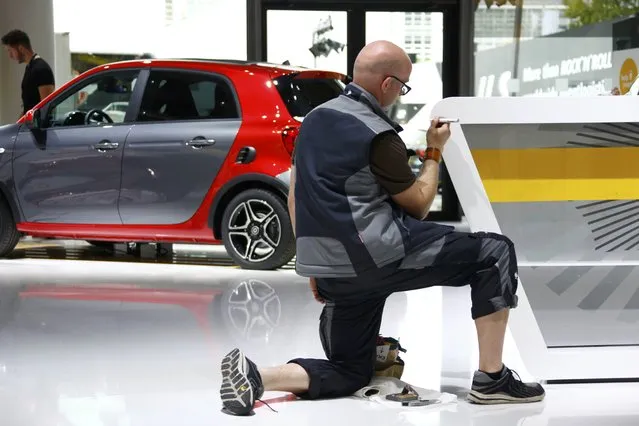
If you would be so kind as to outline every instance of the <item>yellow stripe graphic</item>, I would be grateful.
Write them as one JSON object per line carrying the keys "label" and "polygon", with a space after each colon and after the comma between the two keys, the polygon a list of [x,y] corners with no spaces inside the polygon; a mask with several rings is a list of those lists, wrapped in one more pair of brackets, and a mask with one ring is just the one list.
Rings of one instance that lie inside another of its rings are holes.
{"label": "yellow stripe graphic", "polygon": [[639,199],[639,148],[552,148],[509,150],[473,150],[472,154],[491,202],[535,202]]}

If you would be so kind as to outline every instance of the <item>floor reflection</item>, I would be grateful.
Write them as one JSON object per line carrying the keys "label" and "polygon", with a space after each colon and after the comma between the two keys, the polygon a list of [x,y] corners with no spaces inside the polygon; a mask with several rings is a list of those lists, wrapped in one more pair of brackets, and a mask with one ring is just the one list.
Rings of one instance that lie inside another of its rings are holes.
{"label": "floor reflection", "polygon": [[[212,278],[206,282],[176,284],[173,280],[146,282],[110,282],[109,277],[92,277],[85,275],[51,283],[47,277],[4,277],[0,290],[0,401],[12,422],[2,424],[71,424],[64,412],[96,411],[129,409],[151,403],[163,392],[176,396],[196,393],[201,404],[205,400],[211,411],[217,406],[218,362],[231,346],[241,345],[256,353],[275,347],[291,347],[290,342],[304,341],[305,331],[312,327],[313,317],[306,315],[308,298],[307,289],[296,280],[278,279],[277,283],[240,276],[221,280]],[[121,424],[116,418],[90,423],[83,417],[83,424]]]}
{"label": "floor reflection", "polygon": [[[260,365],[280,364],[298,356],[324,356],[318,336],[318,322],[321,306],[310,297],[308,282],[291,271],[251,272],[230,268],[171,265],[154,265],[102,262],[40,260],[27,258],[0,262],[0,424],[10,426],[135,426],[216,425],[250,421],[262,425],[386,424],[390,425],[489,426],[576,424],[589,425],[604,424],[637,425],[639,407],[628,399],[638,387],[616,385],[592,390],[588,387],[550,388],[547,402],[530,406],[476,407],[461,401],[450,406],[413,409],[393,408],[350,398],[312,402],[285,400],[273,404],[276,414],[261,406],[252,419],[235,419],[221,413],[218,393],[220,377],[219,364],[222,355],[238,345]],[[438,302],[434,294],[424,291],[394,295],[387,302],[383,333],[400,337],[408,350],[406,380],[431,389],[443,389],[441,354],[441,313],[434,308]],[[267,401],[283,395],[266,394]],[[569,418],[577,419],[580,423],[564,423]]]}

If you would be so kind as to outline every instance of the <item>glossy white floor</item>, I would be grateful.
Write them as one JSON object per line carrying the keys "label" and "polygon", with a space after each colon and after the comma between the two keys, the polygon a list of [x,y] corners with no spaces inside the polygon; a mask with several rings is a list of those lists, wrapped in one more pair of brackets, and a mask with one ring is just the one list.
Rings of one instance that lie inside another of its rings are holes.
{"label": "glossy white floor", "polygon": [[[225,267],[34,259],[0,260],[0,424],[8,426],[177,426],[235,424],[281,425],[495,425],[580,425],[639,425],[639,385],[629,384],[547,386],[547,400],[540,404],[491,407],[476,407],[463,401],[476,357],[475,338],[468,310],[468,294],[463,290],[427,290],[393,296],[388,302],[382,333],[399,338],[408,351],[403,357],[407,364],[403,379],[416,386],[458,393],[459,402],[444,406],[401,408],[351,398],[327,401],[295,401],[277,394],[264,396],[277,413],[262,405],[251,418],[236,418],[222,414],[218,393],[220,377],[219,362],[224,353],[238,345],[259,364],[277,364],[298,356],[323,356],[317,333],[317,318],[322,307],[311,299],[306,282],[291,271],[256,273]],[[523,369],[509,344],[505,360],[511,367]]]}

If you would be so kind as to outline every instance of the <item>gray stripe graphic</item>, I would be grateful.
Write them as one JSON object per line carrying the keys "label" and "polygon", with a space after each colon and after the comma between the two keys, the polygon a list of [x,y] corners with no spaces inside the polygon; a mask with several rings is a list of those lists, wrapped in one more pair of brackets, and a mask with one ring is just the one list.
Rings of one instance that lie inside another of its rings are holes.
{"label": "gray stripe graphic", "polygon": [[634,269],[634,266],[619,266],[613,268],[597,285],[579,304],[578,307],[585,310],[598,310],[606,301],[620,286],[625,279],[627,279]]}
{"label": "gray stripe graphic", "polygon": [[569,289],[585,274],[589,272],[593,268],[590,266],[582,266],[578,267],[571,267],[564,270],[558,275],[547,283],[547,286],[554,292],[558,295],[562,294]]}
{"label": "gray stripe graphic", "polygon": [[584,218],[585,217],[593,215],[612,210],[618,208],[626,206],[626,205],[635,204],[639,202],[639,200],[630,200],[630,201],[619,203],[621,204],[611,205],[613,206],[608,205],[607,207],[599,209],[600,210],[594,210],[584,214]]}
{"label": "gray stripe graphic", "polygon": [[323,109],[332,110],[342,114],[348,114],[359,120],[376,134],[382,133],[387,131],[394,130],[392,126],[362,103],[347,97],[341,96],[322,105],[317,108],[318,111]]}
{"label": "gray stripe graphic", "polygon": [[568,141],[567,144],[567,145],[576,146],[586,147],[593,148],[593,147],[598,148],[606,147],[606,145],[589,143],[579,142],[572,141]]}
{"label": "gray stripe graphic", "polygon": [[431,244],[424,250],[417,251],[406,256],[400,265],[398,269],[421,269],[432,266],[443,248],[447,237],[443,237]]}
{"label": "gray stripe graphic", "polygon": [[625,307],[623,311],[619,314],[618,319],[619,321],[630,324],[639,322],[639,290],[638,288]]}
{"label": "gray stripe graphic", "polygon": [[[613,247],[607,250],[607,251],[611,252],[638,238],[639,236],[639,232],[635,232],[639,230],[639,226],[636,227],[632,228],[629,232],[634,232],[634,234],[620,243]],[[626,250],[629,250],[635,247],[638,243],[639,242],[636,242],[631,245],[627,247],[626,246]]]}
{"label": "gray stripe graphic", "polygon": [[539,148],[586,147],[610,147],[639,146],[639,127],[633,123],[572,123],[558,124],[466,124],[461,126],[471,150],[482,149],[500,149],[505,150]]}
{"label": "gray stripe graphic", "polygon": [[[616,243],[619,240],[624,237],[630,232],[634,232],[639,230],[639,225],[625,232],[625,234],[616,237],[596,247],[595,246],[595,250],[599,250],[612,243]],[[639,234],[635,234],[619,243],[613,247],[607,249],[608,252],[611,252],[621,247],[636,238]],[[635,246],[633,245],[626,248],[626,251],[630,249]]]}
{"label": "gray stripe graphic", "polygon": [[[618,250],[630,251],[639,245],[639,226],[632,226],[636,224],[636,219],[639,215],[639,200],[626,200],[622,201],[612,200],[598,203],[592,203],[585,204],[577,207],[577,209],[582,211],[582,216],[586,219],[591,219],[587,221],[587,225],[598,225],[590,229],[593,235],[593,241],[597,244],[594,248],[595,251],[604,250],[609,253]],[[601,214],[605,214],[605,216],[597,216]]]}
{"label": "gray stripe graphic", "polygon": [[603,234],[598,235],[595,239],[595,241],[601,240],[600,239],[620,230],[626,228],[631,225],[636,217],[639,216],[639,212],[628,215],[623,217],[606,224],[593,229],[592,232],[596,234],[598,232],[608,228],[611,226],[619,224],[624,222],[630,219],[634,220],[632,223],[625,223],[621,226],[614,229]]}
{"label": "gray stripe graphic", "polygon": [[[590,125],[586,125],[585,128],[592,131],[601,133],[613,136],[624,139],[625,138],[632,141],[639,141],[638,137],[632,135],[637,133],[633,130],[629,131],[630,130],[623,129],[626,134],[620,133],[616,131],[610,130],[609,127],[613,127],[619,130],[619,127],[615,127],[609,124],[606,125],[598,127]],[[621,141],[614,139],[604,138],[604,136],[599,136],[604,140],[615,143],[632,146],[637,146],[637,145],[627,141]],[[591,135],[583,135],[579,134],[580,136],[591,137]]]}
{"label": "gray stripe graphic", "polygon": [[333,352],[332,347],[333,347],[332,334],[332,330],[334,310],[335,306],[334,303],[329,301],[330,302],[326,302],[325,309],[324,337],[326,345],[327,358],[331,358]]}
{"label": "gray stripe graphic", "polygon": [[639,288],[634,294],[625,307],[625,310],[639,310]]}
{"label": "gray stripe graphic", "polygon": [[639,205],[635,207],[631,207],[614,213],[609,215],[598,218],[594,220],[589,221],[588,224],[591,225],[605,220],[612,219],[619,215],[633,211],[639,209]]}
{"label": "gray stripe graphic", "polygon": [[598,201],[582,205],[576,207],[578,210],[588,208],[597,206],[605,204],[608,204],[612,201],[604,200],[602,201]]}
{"label": "gray stripe graphic", "polygon": [[632,142],[620,141],[606,137],[597,135],[592,135],[581,133],[579,133],[576,135],[587,139],[591,139],[604,142],[608,142],[613,144],[617,144],[625,146],[638,146]]}

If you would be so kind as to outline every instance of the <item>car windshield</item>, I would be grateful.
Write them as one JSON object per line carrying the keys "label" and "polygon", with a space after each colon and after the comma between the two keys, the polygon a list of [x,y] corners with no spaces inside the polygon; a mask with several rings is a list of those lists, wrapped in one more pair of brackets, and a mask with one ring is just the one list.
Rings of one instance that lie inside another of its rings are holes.
{"label": "car windshield", "polygon": [[344,82],[338,79],[332,78],[305,77],[298,74],[289,74],[275,79],[274,83],[290,114],[297,119],[302,119],[312,110],[318,106],[338,96],[343,90],[345,86]]}

